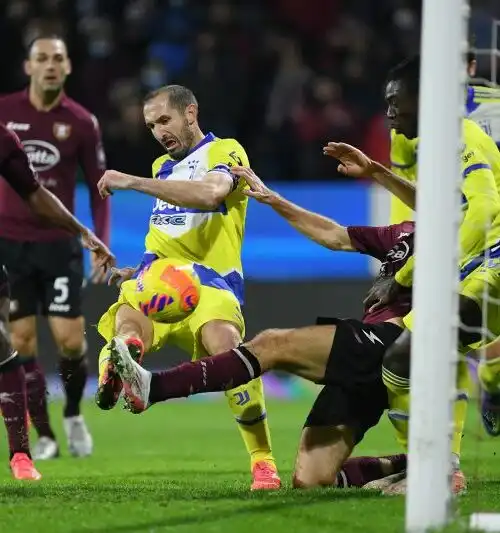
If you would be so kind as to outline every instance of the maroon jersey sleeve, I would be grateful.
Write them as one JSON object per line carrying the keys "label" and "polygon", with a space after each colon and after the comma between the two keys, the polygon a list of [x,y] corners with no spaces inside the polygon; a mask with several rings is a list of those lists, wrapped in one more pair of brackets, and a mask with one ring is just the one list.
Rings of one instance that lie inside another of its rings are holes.
{"label": "maroon jersey sleeve", "polygon": [[406,227],[408,223],[404,223],[387,226],[372,227],[368,226],[349,226],[347,229],[353,247],[358,251],[384,261],[388,251],[392,248],[396,241],[400,238],[401,234],[409,231],[413,231],[413,228]]}
{"label": "maroon jersey sleeve", "polygon": [[91,207],[95,231],[96,235],[106,244],[109,245],[110,227],[110,203],[109,198],[103,199],[100,196],[97,188],[97,184],[106,169],[106,163],[99,125],[97,120],[94,116],[90,116],[82,128],[82,138],[79,157],[84,176],[89,188]]}
{"label": "maroon jersey sleeve", "polygon": [[28,159],[18,138],[15,134],[11,132],[2,124],[0,124],[0,174],[9,184],[23,199],[27,199],[31,194],[37,190],[40,186],[30,165]]}

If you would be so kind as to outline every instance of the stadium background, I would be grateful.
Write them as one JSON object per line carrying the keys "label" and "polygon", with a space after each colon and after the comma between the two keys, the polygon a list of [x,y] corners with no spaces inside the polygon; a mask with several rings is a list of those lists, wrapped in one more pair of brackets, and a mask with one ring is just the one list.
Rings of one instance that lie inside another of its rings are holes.
{"label": "stadium background", "polygon": [[[145,176],[150,174],[150,164],[162,151],[144,128],[141,103],[144,93],[163,84],[180,83],[191,87],[199,100],[202,128],[219,136],[235,136],[248,151],[253,168],[288,198],[347,224],[374,224],[387,222],[387,196],[368,183],[342,181],[336,173],[334,162],[322,156],[321,145],[328,140],[340,139],[358,145],[379,161],[388,161],[388,143],[381,90],[387,68],[418,48],[420,1],[392,0],[346,2],[341,0],[308,0],[306,10],[302,0],[105,0],[5,0],[0,7],[0,70],[0,94],[24,87],[22,64],[26,44],[41,31],[52,31],[66,37],[74,68],[66,92],[93,112],[101,122],[109,167]],[[368,259],[357,254],[331,253],[304,239],[265,206],[250,201],[243,257],[247,284],[245,313],[249,335],[267,327],[286,327],[310,324],[317,315],[359,316],[363,295],[369,285],[373,267]],[[137,264],[143,251],[143,239],[153,199],[129,192],[115,194],[112,200],[112,247],[121,266]],[[101,342],[93,326],[116,292],[113,288],[88,285],[85,290],[85,312],[88,322],[89,353],[97,355]],[[500,5],[494,1],[475,1],[471,26],[477,47],[489,48],[492,15],[500,15]],[[58,357],[44,327],[41,331],[41,357],[48,372],[55,371]],[[181,361],[183,356],[171,349],[148,360],[153,367]],[[77,214],[90,225],[86,187],[82,183],[78,191]],[[480,58],[480,72],[486,68],[487,59]],[[57,380],[51,380],[51,391],[57,393]],[[95,372],[95,357],[90,357]]]}

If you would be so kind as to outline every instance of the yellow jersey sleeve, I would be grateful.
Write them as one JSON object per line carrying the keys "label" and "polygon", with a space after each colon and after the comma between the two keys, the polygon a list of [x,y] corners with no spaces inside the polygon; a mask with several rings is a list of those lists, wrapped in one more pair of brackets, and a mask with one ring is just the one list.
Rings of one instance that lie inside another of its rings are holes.
{"label": "yellow jersey sleeve", "polygon": [[[494,219],[500,212],[500,196],[495,182],[495,178],[488,160],[479,148],[471,148],[466,144],[461,157],[462,169],[462,205],[463,217],[459,231],[460,257],[460,266],[467,263],[484,249],[487,241],[489,229]],[[395,278],[398,283],[407,287],[411,286],[413,279],[414,257],[411,257],[407,262],[397,273]]]}
{"label": "yellow jersey sleeve", "polygon": [[[391,166],[391,170],[396,174],[411,182],[416,181],[416,147],[418,140],[410,140],[400,134],[396,134],[393,129],[391,132],[391,148],[390,152]],[[414,211],[394,195],[391,195],[390,220],[390,224],[397,224],[407,220],[414,220]]]}
{"label": "yellow jersey sleeve", "polygon": [[170,157],[168,154],[164,154],[156,159],[153,163],[152,166],[152,177],[155,179],[161,167],[166,160],[170,159]]}
{"label": "yellow jersey sleeve", "polygon": [[212,143],[208,152],[208,173],[213,171],[227,173],[231,178],[233,182],[233,190],[240,190],[246,186],[245,180],[241,180],[236,176],[232,175],[230,169],[234,166],[249,166],[249,161],[246,152],[239,142],[234,139],[219,139]]}

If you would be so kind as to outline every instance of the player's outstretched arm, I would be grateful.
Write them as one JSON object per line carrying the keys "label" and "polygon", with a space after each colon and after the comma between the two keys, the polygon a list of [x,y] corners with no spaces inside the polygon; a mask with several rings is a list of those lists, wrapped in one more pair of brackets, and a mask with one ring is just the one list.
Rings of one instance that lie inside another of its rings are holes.
{"label": "player's outstretched arm", "polygon": [[334,250],[347,251],[357,251],[352,244],[347,229],[333,220],[305,209],[287,200],[267,187],[249,167],[232,167],[231,172],[244,180],[249,185],[250,189],[242,189],[244,194],[270,206],[296,229],[305,236],[327,248]]}
{"label": "player's outstretched arm", "polygon": [[338,168],[339,172],[345,175],[353,177],[371,177],[377,181],[383,187],[396,196],[411,209],[415,209],[416,203],[416,188],[414,184],[407,180],[397,175],[380,163],[371,159],[360,150],[350,145],[343,143],[330,142],[323,148],[323,153],[340,161]]}
{"label": "player's outstretched arm", "polygon": [[225,172],[212,171],[206,174],[202,181],[186,181],[162,180],[138,177],[112,170],[108,170],[104,174],[98,184],[98,188],[101,195],[104,199],[111,194],[113,190],[135,190],[154,197],[177,206],[210,210],[218,208],[233,188],[233,182],[229,174]]}

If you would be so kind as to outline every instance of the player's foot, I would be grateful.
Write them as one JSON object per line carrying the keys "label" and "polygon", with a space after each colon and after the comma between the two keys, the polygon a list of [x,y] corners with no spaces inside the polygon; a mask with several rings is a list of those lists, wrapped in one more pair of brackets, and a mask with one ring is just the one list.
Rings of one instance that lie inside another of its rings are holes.
{"label": "player's foot", "polygon": [[[114,407],[118,401],[123,388],[123,384],[121,379],[118,375],[111,360],[111,355],[113,348],[114,338],[109,345],[110,356],[105,363],[106,367],[102,375],[99,380],[98,389],[95,398],[96,403],[102,410],[108,410]],[[144,348],[142,341],[136,338],[125,339],[125,343],[128,347],[131,357],[140,364],[142,363]]]}
{"label": "player's foot", "polygon": [[395,483],[406,477],[406,471],[401,471],[403,472],[398,472],[385,477],[380,479],[371,481],[363,485],[362,489],[367,490],[379,491],[379,492],[383,491]]}
{"label": "player's foot", "polygon": [[140,413],[146,410],[149,406],[149,394],[152,374],[137,363],[131,355],[128,347],[125,341],[119,337],[115,337],[111,342],[110,347],[110,359],[118,375],[122,381],[125,401],[127,406],[132,413]]}
{"label": "player's foot", "polygon": [[[456,496],[460,495],[465,493],[467,489],[467,485],[465,477],[462,471],[458,470],[455,470],[452,475],[451,486],[452,494]],[[405,495],[407,490],[407,480],[406,475],[404,478],[391,484],[382,490],[382,494],[387,495],[393,496],[398,495]]]}
{"label": "player's foot", "polygon": [[253,480],[251,486],[251,491],[262,490],[276,490],[281,488],[281,481],[275,465],[272,462],[263,460],[255,463],[252,470]]}
{"label": "player's foot", "polygon": [[59,457],[59,450],[57,442],[53,439],[47,436],[43,436],[38,439],[33,449],[32,455],[34,460],[48,460],[53,459]]}
{"label": "player's foot", "polygon": [[82,415],[64,418],[63,423],[66,436],[67,437],[68,447],[70,454],[75,457],[82,457],[91,456],[93,449],[93,439],[84,420]]}
{"label": "player's foot", "polygon": [[13,477],[18,480],[40,480],[42,476],[36,469],[32,461],[27,454],[23,453],[15,453],[10,462],[10,466]]}
{"label": "player's foot", "polygon": [[500,394],[493,394],[483,391],[481,399],[481,416],[484,428],[490,436],[496,436],[500,435]]}

